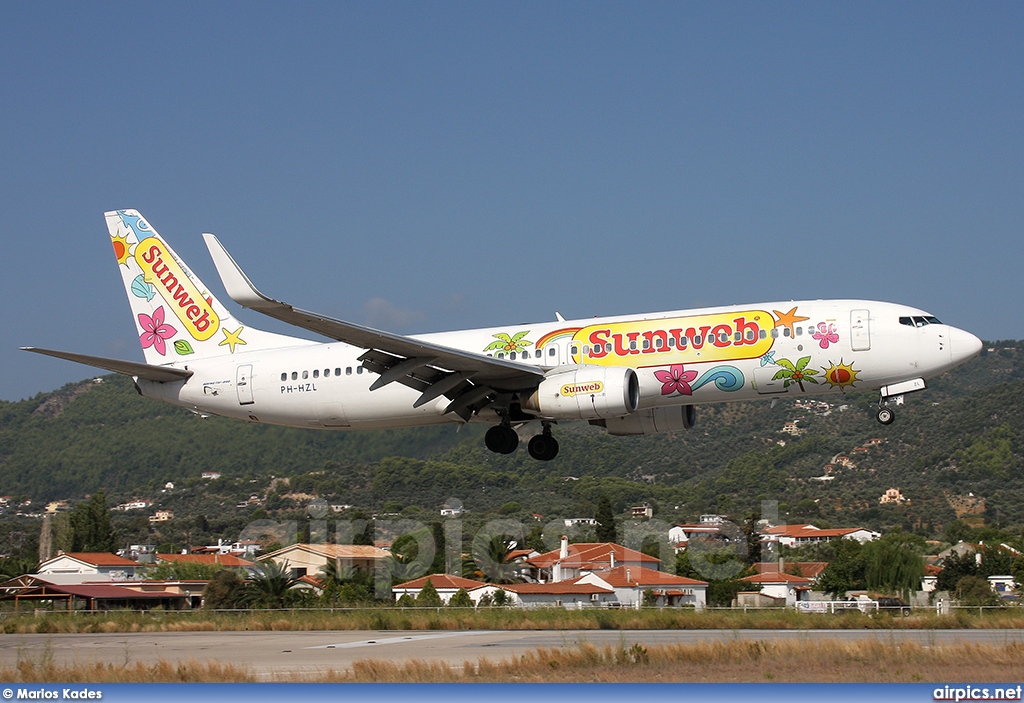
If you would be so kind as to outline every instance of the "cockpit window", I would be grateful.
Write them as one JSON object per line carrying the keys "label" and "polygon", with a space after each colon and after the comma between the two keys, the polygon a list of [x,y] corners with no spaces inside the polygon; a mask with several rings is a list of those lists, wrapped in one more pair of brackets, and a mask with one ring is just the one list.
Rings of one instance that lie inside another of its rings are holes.
{"label": "cockpit window", "polygon": [[914,327],[922,327],[931,324],[940,325],[942,324],[935,316],[901,316],[899,319],[899,324]]}

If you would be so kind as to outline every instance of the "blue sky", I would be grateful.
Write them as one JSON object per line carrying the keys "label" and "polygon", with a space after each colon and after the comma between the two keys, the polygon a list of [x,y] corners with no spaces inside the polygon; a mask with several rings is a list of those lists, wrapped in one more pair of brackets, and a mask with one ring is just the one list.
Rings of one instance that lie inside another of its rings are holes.
{"label": "blue sky", "polygon": [[[574,3],[109,2],[103,3],[7,3],[0,13],[0,293],[0,399],[17,400],[93,374],[86,367],[16,351],[24,344],[137,360],[143,359],[101,213],[109,209],[137,207],[213,290],[222,290],[199,233],[214,231],[264,292],[302,307],[399,332],[410,333],[574,317],[801,298],[855,297],[908,303],[988,339],[1024,337],[1021,267],[1024,251],[1024,6],[1019,3]],[[239,319],[278,332],[283,327],[248,310]]]}

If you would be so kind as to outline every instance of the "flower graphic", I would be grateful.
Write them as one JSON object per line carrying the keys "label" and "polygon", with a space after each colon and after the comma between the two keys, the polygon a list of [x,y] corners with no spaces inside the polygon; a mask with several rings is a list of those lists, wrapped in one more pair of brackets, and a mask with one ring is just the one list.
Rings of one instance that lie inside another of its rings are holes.
{"label": "flower graphic", "polygon": [[671,365],[668,371],[664,370],[655,371],[655,377],[663,383],[661,395],[670,395],[677,392],[683,395],[692,395],[692,390],[690,384],[697,377],[698,372],[694,370],[685,371],[682,364]]}
{"label": "flower graphic", "polygon": [[140,336],[140,340],[143,350],[152,347],[162,356],[166,355],[166,341],[177,334],[177,330],[164,322],[165,314],[163,305],[154,311],[152,317],[143,313],[138,314],[138,321],[144,331]]}
{"label": "flower graphic", "polygon": [[817,331],[812,334],[812,338],[819,341],[821,349],[827,349],[830,343],[838,343],[839,339],[834,323],[827,325],[823,322],[817,323]]}
{"label": "flower graphic", "polygon": [[510,337],[507,333],[498,333],[493,335],[498,341],[493,342],[486,346],[484,351],[496,350],[506,352],[515,352],[532,345],[530,341],[523,339],[529,332],[528,330],[519,332]]}

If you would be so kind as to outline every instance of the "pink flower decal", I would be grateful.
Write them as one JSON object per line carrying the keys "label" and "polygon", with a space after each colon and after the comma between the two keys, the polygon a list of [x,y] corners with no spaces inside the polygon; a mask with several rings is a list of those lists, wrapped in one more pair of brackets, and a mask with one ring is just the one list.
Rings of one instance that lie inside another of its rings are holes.
{"label": "pink flower decal", "polygon": [[826,323],[820,322],[817,325],[817,331],[812,334],[812,338],[819,341],[821,349],[827,349],[830,343],[838,343],[839,337],[834,324],[828,324],[826,328]]}
{"label": "pink flower decal", "polygon": [[139,325],[145,330],[140,336],[140,340],[143,350],[152,347],[162,356],[166,355],[166,341],[174,336],[177,332],[176,328],[164,323],[165,315],[163,305],[155,310],[152,317],[143,313],[138,314]]}
{"label": "pink flower decal", "polygon": [[676,364],[671,366],[668,371],[663,370],[655,371],[655,377],[664,384],[661,391],[662,395],[670,395],[677,392],[688,396],[692,394],[690,382],[697,378],[698,372],[693,370],[685,371],[683,364]]}

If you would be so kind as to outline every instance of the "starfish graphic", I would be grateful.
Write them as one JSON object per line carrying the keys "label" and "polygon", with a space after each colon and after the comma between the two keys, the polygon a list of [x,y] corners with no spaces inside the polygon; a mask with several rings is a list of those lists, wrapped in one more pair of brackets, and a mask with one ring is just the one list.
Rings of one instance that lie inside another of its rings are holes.
{"label": "starfish graphic", "polygon": [[775,328],[784,327],[788,328],[791,337],[795,336],[794,325],[798,322],[806,321],[811,318],[796,315],[797,307],[793,307],[792,309],[785,313],[776,310],[772,310],[776,318]]}
{"label": "starfish graphic", "polygon": [[233,332],[229,332],[225,329],[221,329],[225,336],[225,339],[219,342],[218,346],[228,345],[231,353],[233,354],[235,350],[235,346],[239,344],[246,345],[247,343],[239,337],[244,327],[243,325]]}

